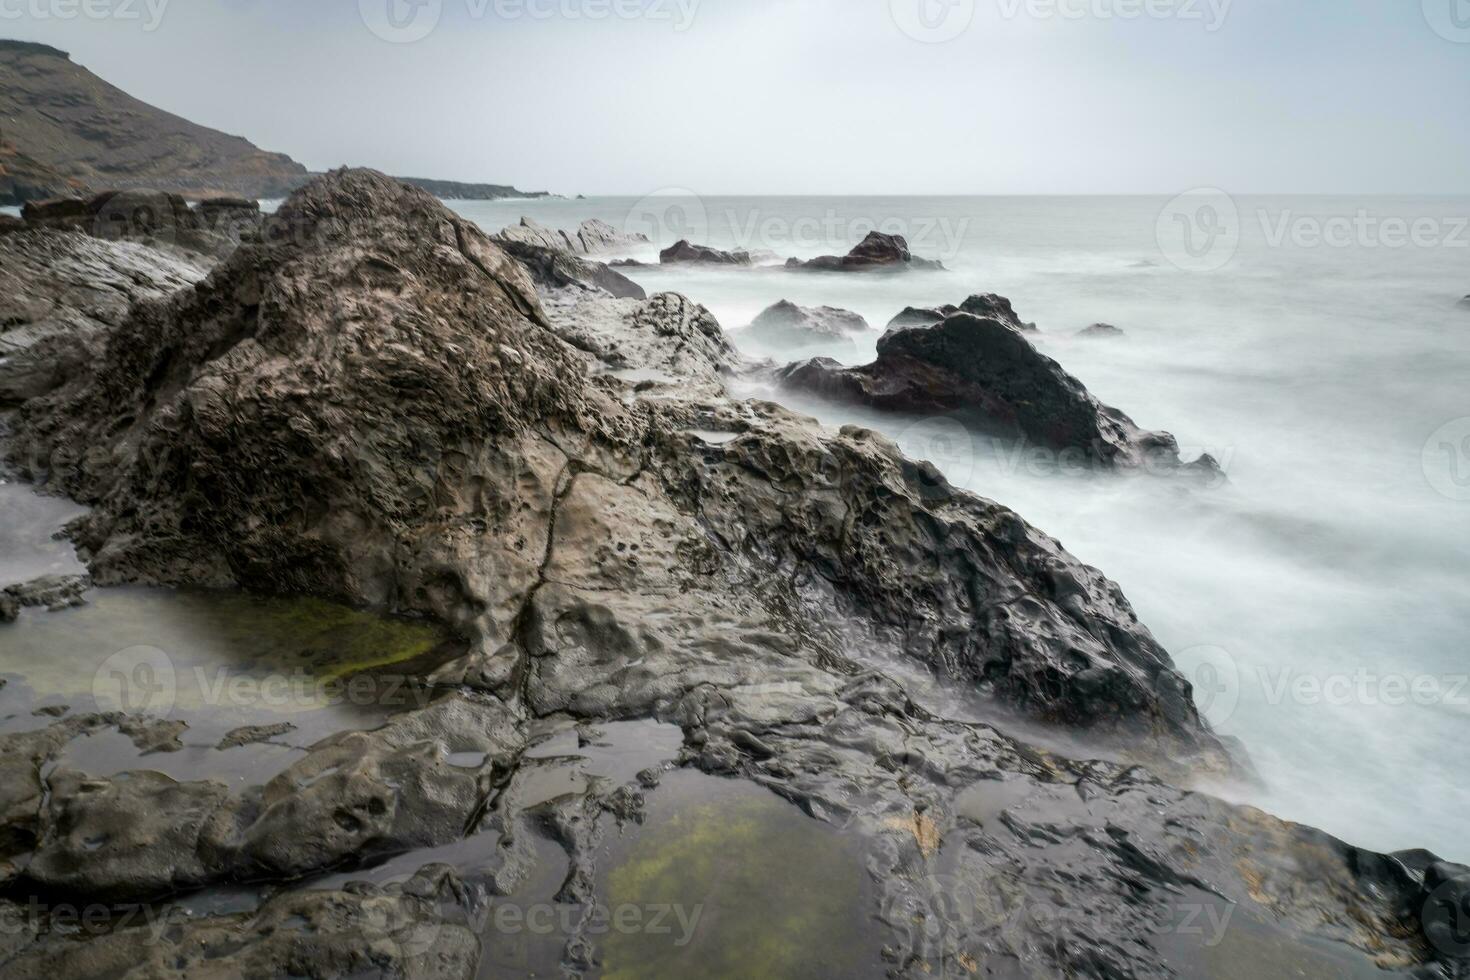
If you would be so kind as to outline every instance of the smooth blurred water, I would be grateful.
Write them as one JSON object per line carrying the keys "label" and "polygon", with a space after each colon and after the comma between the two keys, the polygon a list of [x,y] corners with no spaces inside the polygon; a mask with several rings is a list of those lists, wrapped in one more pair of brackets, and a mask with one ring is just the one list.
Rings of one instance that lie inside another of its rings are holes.
{"label": "smooth blurred water", "polygon": [[[1423,846],[1470,860],[1465,827],[1470,808],[1470,650],[1470,310],[1456,304],[1470,289],[1470,198],[1237,198],[1239,245],[1196,256],[1180,249],[1181,219],[1202,235],[1212,215],[1180,210],[1163,198],[667,198],[454,203],[490,232],[526,216],[567,229],[588,216],[655,234],[656,243],[631,255],[656,262],[657,249],[681,236],[716,246],[773,250],[781,256],[844,253],[871,226],[907,234],[917,255],[943,259],[950,272],[884,276],[811,275],[776,269],[631,269],[630,275],[651,290],[675,289],[706,305],[733,331],[777,299],[855,309],[874,327],[858,356],[866,357],[888,319],[906,305],[956,303],[974,292],[1000,292],[1041,329],[1037,346],[1141,425],[1173,431],[1187,449],[1212,452],[1227,467],[1228,486],[1192,491],[1166,479],[1055,475],[946,419],[862,418],[850,409],[802,405],[830,423],[861,419],[897,437],[911,454],[931,458],[957,483],[1010,506],[1120,583],[1143,618],[1197,684],[1200,705],[1222,731],[1242,737],[1268,785],[1250,801],[1378,850]],[[1099,320],[1120,326],[1125,338],[1076,339],[1076,331]],[[1418,223],[1418,242],[1406,241],[1394,219]],[[1313,229],[1337,238],[1314,245]]]}

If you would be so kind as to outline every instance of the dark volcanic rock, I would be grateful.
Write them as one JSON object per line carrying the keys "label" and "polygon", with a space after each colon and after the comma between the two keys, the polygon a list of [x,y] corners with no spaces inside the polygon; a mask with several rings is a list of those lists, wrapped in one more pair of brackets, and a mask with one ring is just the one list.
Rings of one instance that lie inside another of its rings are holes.
{"label": "dark volcanic rock", "polygon": [[660,264],[702,264],[748,266],[753,265],[753,260],[748,252],[738,250],[731,252],[719,250],[708,246],[690,244],[687,240],[682,240],[660,252]]}
{"label": "dark volcanic rock", "polygon": [[899,235],[889,235],[873,231],[846,256],[822,256],[803,263],[793,261],[789,266],[808,270],[850,272],[881,271],[899,271],[911,269],[943,269],[942,263],[913,256],[904,237]]}
{"label": "dark volcanic rock", "polygon": [[1078,332],[1077,336],[1092,338],[1114,338],[1124,336],[1124,331],[1114,325],[1103,323],[1094,323]]}
{"label": "dark volcanic rock", "polygon": [[1036,330],[1036,324],[1023,322],[1015,311],[1011,302],[1008,298],[991,293],[971,295],[959,305],[959,312],[966,313],[979,317],[993,319],[1019,330],[1028,332]]}
{"label": "dark volcanic rock", "polygon": [[919,326],[924,327],[931,326],[940,322],[959,310],[952,303],[940,307],[932,308],[907,307],[886,324],[888,330],[899,328]]}
{"label": "dark volcanic rock", "polygon": [[[1159,930],[1171,913],[1236,910],[1226,949],[1232,961],[1336,976],[1341,966],[1444,976],[1443,925],[1425,895],[1457,901],[1457,871],[1425,855],[1377,856],[1253,810],[1164,784],[1140,762],[1179,778],[1233,771],[1227,751],[1194,710],[1189,686],[1113,584],[1002,506],[959,491],[879,435],[851,425],[834,434],[772,403],[732,401],[722,382],[737,360],[709,311],[670,293],[641,302],[568,287],[537,293],[521,265],[426,195],[367,171],[335,172],[298,193],[273,221],[333,224],[333,235],[260,236],[189,292],[137,306],[114,333],[93,375],[22,407],[16,452],[29,469],[96,505],[80,531],[97,571],[119,578],[241,582],[261,591],[309,591],[425,613],[458,627],[472,646],[432,679],[453,690],[373,731],[333,735],[266,785],[238,790],[135,773],[96,779],[55,763],[67,742],[101,725],[68,719],[42,732],[0,735],[0,860],[15,863],[8,893],[142,901],[170,890],[241,880],[280,884],[484,833],[482,883],[507,895],[527,875],[528,838],[556,842],[568,855],[563,897],[588,897],[611,813],[634,835],[639,805],[628,789],[589,782],[548,802],[517,803],[533,729],[550,724],[654,718],[682,729],[677,765],[756,782],[845,833],[873,881],[882,968],[903,977],[969,974],[1167,978],[1209,975],[1221,954]],[[468,897],[441,869],[396,886],[280,891],[253,913],[186,916],[151,946],[128,928],[79,939],[25,923],[0,931],[6,976],[92,976],[127,971],[227,976],[472,976],[475,932],[458,927]],[[981,353],[1069,425],[1080,401],[1007,324],[960,315],[929,331],[897,331],[885,343],[906,360]],[[1075,760],[976,722],[947,720],[925,686],[912,696],[895,677],[931,675],[952,694],[999,718],[1003,706],[1060,726],[1122,761]],[[564,966],[586,969],[598,937],[577,927]]]}
{"label": "dark volcanic rock", "polygon": [[[1013,324],[959,312],[935,327],[891,329],[878,343],[878,360],[860,368],[848,368],[820,359],[789,366],[778,375],[783,386],[795,391],[905,414],[926,415],[969,413],[1058,452],[1078,455],[1076,462],[1115,466],[1179,467],[1178,445],[1171,435],[1140,430],[1125,414],[1100,403],[1054,361],[1038,352]],[[1212,459],[1202,457],[1201,471],[1216,472]]]}

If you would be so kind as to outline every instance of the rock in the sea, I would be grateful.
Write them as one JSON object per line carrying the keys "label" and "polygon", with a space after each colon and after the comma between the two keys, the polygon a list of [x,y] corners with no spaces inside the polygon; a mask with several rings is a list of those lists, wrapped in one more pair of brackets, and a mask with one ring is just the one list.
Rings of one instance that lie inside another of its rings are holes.
{"label": "rock in the sea", "polygon": [[519,243],[564,252],[573,255],[587,255],[648,244],[648,237],[640,233],[623,233],[609,224],[598,219],[590,219],[584,222],[573,232],[549,228],[528,217],[523,217],[518,224],[507,227],[492,237],[499,244]]}
{"label": "rock in the sea", "polygon": [[[1140,430],[1124,413],[1098,402],[1083,385],[1052,360],[1035,349],[1013,322],[959,312],[936,326],[891,329],[878,343],[878,360],[866,366],[847,369],[823,358],[791,365],[778,374],[782,385],[791,390],[892,412],[915,415],[962,414],[1056,452],[1060,463],[1076,466],[1141,467],[1166,470],[1181,467],[1177,443],[1170,434]],[[1193,465],[1203,473],[1218,471],[1208,456]]]}
{"label": "rock in the sea", "polygon": [[947,304],[939,307],[907,307],[886,324],[889,330],[900,328],[918,326],[928,327],[941,322],[949,316],[958,311],[958,307],[951,304]]}
{"label": "rock in the sea", "polygon": [[823,256],[804,262],[787,263],[792,267],[809,270],[847,272],[886,271],[901,271],[911,269],[943,269],[942,263],[917,257],[911,254],[907,241],[902,235],[888,235],[874,230],[845,256]]}
{"label": "rock in the sea", "polygon": [[[0,606],[9,606],[13,608],[36,607],[57,610],[81,605],[85,603],[84,595],[91,589],[91,580],[84,574],[61,574],[43,576],[26,582],[8,586],[0,594]],[[0,620],[7,619],[1,609]],[[8,620],[14,621],[15,616],[11,615]]]}
{"label": "rock in the sea", "polygon": [[660,264],[698,264],[748,266],[753,264],[752,256],[744,250],[725,251],[702,245],[695,245],[686,240],[681,240],[660,252]]}
{"label": "rock in the sea", "polygon": [[970,295],[959,305],[959,312],[966,313],[979,317],[993,319],[1018,330],[1030,332],[1037,330],[1035,323],[1023,322],[1015,311],[1011,302],[1008,298],[992,293]]}
{"label": "rock in the sea", "polygon": [[735,341],[760,353],[787,354],[816,349],[857,351],[853,339],[869,331],[869,325],[862,316],[850,311],[829,306],[803,307],[786,300],[781,300],[765,310],[746,328],[735,334]]}
{"label": "rock in the sea", "polygon": [[1457,304],[1463,308],[1470,308],[1470,295],[1465,297]]}
{"label": "rock in the sea", "polygon": [[1108,323],[1094,323],[1076,333],[1078,337],[1093,338],[1117,338],[1125,335],[1122,329]]}

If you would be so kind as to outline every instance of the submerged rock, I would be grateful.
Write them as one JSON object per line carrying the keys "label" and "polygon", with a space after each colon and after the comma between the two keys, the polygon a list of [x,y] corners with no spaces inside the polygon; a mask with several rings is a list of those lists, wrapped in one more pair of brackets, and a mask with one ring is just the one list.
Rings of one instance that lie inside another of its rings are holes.
{"label": "submerged rock", "polygon": [[870,326],[862,316],[847,310],[827,306],[803,307],[786,300],[781,300],[765,310],[746,328],[736,334],[737,342],[749,345],[762,352],[791,352],[814,348],[849,348],[855,352],[854,338],[867,332]]}
{"label": "submerged rock", "polygon": [[660,264],[700,264],[750,266],[754,261],[750,253],[742,250],[733,251],[725,251],[702,245],[695,245],[686,240],[681,240],[660,252]]}
{"label": "submerged rock", "polygon": [[1113,325],[1105,323],[1095,323],[1077,332],[1077,337],[1094,338],[1117,338],[1125,335],[1123,330]]}
{"label": "submerged rock", "polygon": [[873,231],[845,256],[823,256],[804,262],[797,262],[790,267],[808,270],[846,272],[901,271],[911,269],[936,270],[943,269],[942,263],[913,256],[904,237]]}
{"label": "submerged rock", "polygon": [[[1013,323],[959,312],[936,326],[892,329],[878,342],[878,360],[864,367],[846,368],[823,358],[787,366],[777,376],[785,389],[908,415],[967,414],[1010,435],[1023,437],[1060,454],[1076,455],[1075,464],[1173,469],[1181,466],[1177,443],[1170,434],[1140,430],[1124,413],[1098,402],[1082,384],[1033,347]],[[1192,465],[1202,472],[1219,472],[1209,456]]]}

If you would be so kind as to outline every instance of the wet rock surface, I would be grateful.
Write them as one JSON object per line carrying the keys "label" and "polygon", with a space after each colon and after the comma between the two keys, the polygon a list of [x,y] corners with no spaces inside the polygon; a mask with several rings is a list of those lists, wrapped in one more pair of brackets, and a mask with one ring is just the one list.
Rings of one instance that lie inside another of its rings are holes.
{"label": "wet rock surface", "polygon": [[743,266],[751,266],[754,261],[750,253],[744,250],[728,251],[720,250],[709,246],[693,244],[686,240],[682,240],[660,252],[660,263],[665,265],[676,264],[697,264]]}
{"label": "wet rock surface", "polygon": [[823,256],[803,262],[793,261],[790,267],[810,271],[859,272],[922,270],[943,270],[942,263],[912,255],[905,237],[873,231],[845,256]]}
{"label": "wet rock surface", "polygon": [[[1177,441],[1169,433],[1143,431],[1121,412],[1096,400],[1083,385],[1027,340],[1008,301],[998,303],[991,297],[971,297],[1006,319],[958,313],[931,327],[893,327],[878,343],[878,359],[865,367],[846,368],[826,358],[789,365],[777,374],[780,384],[788,390],[897,413],[927,416],[962,413],[1012,437],[1020,436],[1052,451],[1076,455],[1076,464],[1175,470],[1182,466]],[[1218,467],[1208,456],[1188,465],[1203,476],[1218,474]]]}
{"label": "wet rock surface", "polygon": [[[1218,954],[1260,970],[1342,975],[1454,976],[1444,922],[1463,871],[1419,852],[1381,856],[1176,785],[1249,772],[1198,716],[1188,687],[1114,585],[1004,507],[951,488],[933,467],[905,459],[888,439],[854,426],[834,433],[772,403],[732,401],[723,381],[740,363],[708,310],[672,293],[640,301],[546,284],[428,196],[370,172],[343,171],[313,182],[270,219],[337,231],[248,241],[204,282],[165,301],[140,303],[115,325],[89,374],[22,405],[10,454],[29,475],[95,506],[74,531],[100,580],[213,581],[270,593],[309,592],[429,617],[459,632],[467,652],[432,673],[438,697],[374,730],[334,734],[267,781],[241,788],[132,771],[104,778],[53,764],[67,743],[108,721],[74,717],[0,738],[0,867],[7,867],[1,963],[7,975],[112,976],[126,963],[143,975],[469,976],[511,941],[475,916],[486,896],[509,896],[543,878],[552,905],[583,909],[596,896],[605,840],[640,833],[640,817],[670,790],[669,766],[757,783],[855,844],[875,900],[852,914],[879,923],[882,951],[872,975],[1208,976]],[[273,890],[262,903],[173,919],[161,938],[134,924],[80,941],[26,911],[29,899],[144,902],[244,883]],[[978,349],[1057,388],[1056,418],[1071,423],[1083,397],[1008,324],[959,314],[937,328],[890,333],[887,354],[920,365]],[[599,724],[676,725],[677,746],[594,773],[557,765],[547,731],[573,733],[572,752],[595,752]],[[981,720],[956,720],[909,691],[903,677],[933,674],[975,702]],[[573,915],[558,964],[572,975],[597,972],[599,932]],[[1012,732],[1015,718],[1086,742],[1061,752]],[[1208,912],[1230,920],[1214,946],[1182,927]],[[394,884],[343,883],[381,869],[406,869]],[[427,866],[447,852],[466,858],[457,873]]]}

